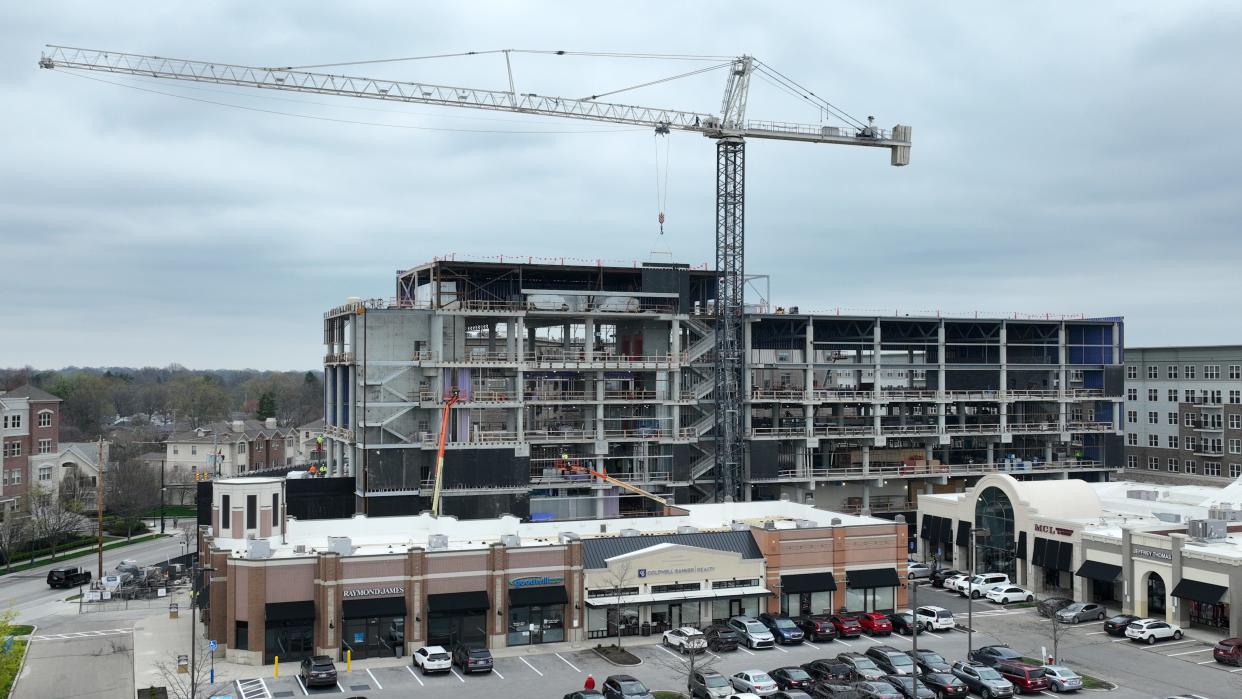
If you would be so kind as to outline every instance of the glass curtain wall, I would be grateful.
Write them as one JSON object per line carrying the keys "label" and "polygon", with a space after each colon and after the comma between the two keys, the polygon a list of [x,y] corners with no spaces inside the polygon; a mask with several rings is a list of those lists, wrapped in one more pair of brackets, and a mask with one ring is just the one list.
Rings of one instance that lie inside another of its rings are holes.
{"label": "glass curtain wall", "polygon": [[976,502],[975,515],[975,527],[988,530],[975,539],[975,570],[981,572],[997,572],[1006,573],[1013,579],[1016,574],[1014,507],[1005,493],[998,488],[991,487],[984,490]]}

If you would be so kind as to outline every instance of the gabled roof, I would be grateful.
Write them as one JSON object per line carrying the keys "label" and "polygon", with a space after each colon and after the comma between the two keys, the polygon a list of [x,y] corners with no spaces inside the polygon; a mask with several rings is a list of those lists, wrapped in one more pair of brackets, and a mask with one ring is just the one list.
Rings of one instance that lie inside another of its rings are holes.
{"label": "gabled roof", "polygon": [[30,401],[41,402],[61,402],[61,399],[56,396],[31,385],[27,384],[3,393],[3,395],[11,397],[22,397],[26,398]]}
{"label": "gabled roof", "polygon": [[322,431],[325,426],[325,420],[321,418],[312,422],[302,425],[297,428],[300,431]]}
{"label": "gabled roof", "polygon": [[745,559],[757,559],[763,556],[750,531],[702,532],[683,534],[648,535],[588,538],[582,538],[584,568],[598,569],[607,567],[607,559],[664,544],[681,545],[737,553]]}

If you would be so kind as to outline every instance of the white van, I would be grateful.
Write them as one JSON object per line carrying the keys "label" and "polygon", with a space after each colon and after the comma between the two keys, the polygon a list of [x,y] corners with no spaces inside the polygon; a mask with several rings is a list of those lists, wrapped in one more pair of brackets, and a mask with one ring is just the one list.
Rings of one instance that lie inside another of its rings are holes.
{"label": "white van", "polygon": [[998,573],[986,573],[978,575],[966,582],[960,585],[958,589],[959,593],[964,596],[969,596],[973,599],[979,599],[992,589],[998,586],[1011,584],[1008,574]]}

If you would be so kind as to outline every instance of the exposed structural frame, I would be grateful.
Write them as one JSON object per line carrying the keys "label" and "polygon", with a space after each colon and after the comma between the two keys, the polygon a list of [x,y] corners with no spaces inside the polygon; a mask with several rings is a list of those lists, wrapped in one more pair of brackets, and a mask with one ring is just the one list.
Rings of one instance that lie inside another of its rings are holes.
{"label": "exposed structural frame", "polygon": [[717,167],[716,266],[719,279],[716,297],[715,370],[714,404],[715,496],[717,500],[741,499],[741,467],[744,462],[741,415],[743,407],[742,387],[744,360],[742,348],[745,279],[744,274],[744,236],[745,144],[742,138],[730,137],[717,140]]}

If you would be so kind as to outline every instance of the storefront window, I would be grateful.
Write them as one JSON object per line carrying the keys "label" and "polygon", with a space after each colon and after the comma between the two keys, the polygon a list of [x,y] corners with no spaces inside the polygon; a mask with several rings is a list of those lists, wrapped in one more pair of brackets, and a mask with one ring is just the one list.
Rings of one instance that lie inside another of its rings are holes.
{"label": "storefront window", "polygon": [[1191,600],[1185,600],[1189,605],[1189,617],[1192,624],[1200,625],[1229,630],[1230,605],[1226,603],[1218,603],[1214,604],[1199,602]]}
{"label": "storefront window", "polygon": [[600,607],[588,607],[587,622],[588,638],[601,638],[606,636],[608,632],[608,609]]}
{"label": "storefront window", "polygon": [[[509,611],[509,622],[507,638],[507,645],[512,646],[545,643],[560,642],[564,640],[564,632],[563,605],[552,605],[544,607],[537,606],[521,607],[511,607]],[[599,623],[602,630],[605,625],[606,615],[601,613]],[[589,613],[589,621],[594,621],[594,614],[597,610],[592,608]],[[588,628],[593,631],[593,626]]]}
{"label": "storefront window", "polygon": [[312,618],[307,620],[279,621],[270,621],[266,622],[264,654],[265,663],[272,664],[278,655],[282,661],[294,662],[313,655],[314,622]]}
{"label": "storefront window", "polygon": [[654,604],[649,606],[650,620],[653,632],[662,632],[672,628],[678,628],[684,626],[699,626],[699,601],[693,601],[681,602]]}
{"label": "storefront window", "polygon": [[827,591],[807,592],[787,594],[782,594],[781,613],[794,617],[803,615],[820,614],[830,614],[834,611],[832,607],[832,592]]}
{"label": "storefront window", "polygon": [[460,644],[475,647],[486,647],[486,610],[481,611],[447,612],[431,612],[428,616],[428,645],[439,645],[450,648]]}
{"label": "storefront window", "polygon": [[846,599],[845,606],[847,611],[851,612],[888,611],[895,608],[895,587],[883,587],[881,588],[847,588],[846,593]]}
{"label": "storefront window", "polygon": [[1007,495],[997,487],[989,487],[983,491],[976,502],[975,513],[975,527],[987,530],[976,539],[975,562],[975,569],[993,572],[1004,572],[1011,576],[1015,575],[1015,527],[1013,507]]}
{"label": "storefront window", "polygon": [[405,617],[383,616],[363,618],[346,618],[343,622],[342,650],[351,650],[353,659],[363,659],[373,657],[400,657],[404,652],[404,631]]}
{"label": "storefront window", "polygon": [[530,644],[529,607],[515,607],[509,609],[509,618],[507,638],[507,645],[512,646],[525,645]]}
{"label": "storefront window", "polygon": [[762,603],[763,597],[747,597],[716,599],[712,601],[712,623],[722,623],[733,616],[757,616],[762,610]]}

